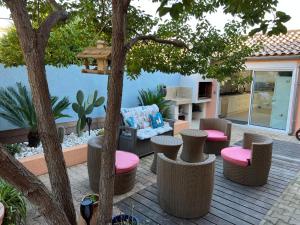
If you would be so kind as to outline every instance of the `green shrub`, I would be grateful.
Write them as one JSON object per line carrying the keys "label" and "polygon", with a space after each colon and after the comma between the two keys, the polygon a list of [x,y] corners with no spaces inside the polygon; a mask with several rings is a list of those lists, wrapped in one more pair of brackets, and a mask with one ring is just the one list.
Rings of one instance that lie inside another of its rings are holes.
{"label": "green shrub", "polygon": [[20,153],[21,149],[21,148],[20,144],[16,143],[17,144],[8,144],[4,145],[4,146],[7,151],[8,152],[13,156],[15,156],[15,154]]}
{"label": "green shrub", "polygon": [[12,186],[1,179],[0,180],[0,202],[4,205],[5,209],[5,214],[4,218],[3,225],[14,225],[25,224],[26,214],[26,204],[24,199],[21,193],[19,192]]}
{"label": "green shrub", "polygon": [[170,102],[171,101],[165,100],[165,94],[163,91],[163,87],[162,85],[158,85],[156,88],[156,90],[152,90],[148,89],[149,90],[143,90],[143,89],[139,91],[139,95],[140,95],[138,98],[141,105],[149,105],[156,104],[158,107],[160,112],[164,118],[169,118],[169,114]]}
{"label": "green shrub", "polygon": [[[32,99],[31,93],[27,87],[21,83],[16,83],[16,87],[0,88],[0,117],[5,119],[12,124],[18,127],[23,128],[29,128],[30,130],[28,135],[29,147],[36,147],[39,143],[39,135],[37,131],[37,118],[36,113]],[[70,117],[69,115],[63,113],[63,111],[69,107],[70,103],[67,97],[62,98],[61,100],[56,96],[51,96],[51,102],[53,114],[55,119]]]}

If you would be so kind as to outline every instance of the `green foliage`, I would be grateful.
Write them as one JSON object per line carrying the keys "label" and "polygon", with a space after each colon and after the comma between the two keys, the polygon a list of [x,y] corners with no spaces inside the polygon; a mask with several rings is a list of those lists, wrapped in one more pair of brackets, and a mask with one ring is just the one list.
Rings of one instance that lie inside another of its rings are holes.
{"label": "green foliage", "polygon": [[[37,130],[37,119],[30,91],[24,85],[20,83],[16,83],[17,87],[0,88],[0,109],[2,109],[0,112],[0,116],[8,121],[12,124],[16,126],[21,128],[25,128],[29,127],[32,130]],[[58,97],[51,97],[52,108],[55,119],[57,119],[65,117],[69,117],[69,115],[63,114],[63,111],[68,108],[70,104],[68,98],[64,97],[62,100],[58,100]]]}
{"label": "green foliage", "polygon": [[19,192],[12,186],[1,179],[0,180],[0,202],[4,205],[5,209],[5,215],[3,223],[3,225],[8,225],[25,224],[26,214],[26,204],[21,193]]}
{"label": "green foliage", "polygon": [[164,118],[168,118],[169,116],[170,101],[164,99],[165,95],[163,91],[162,90],[163,86],[162,85],[158,85],[154,91],[149,89],[147,90],[143,90],[143,89],[139,91],[139,95],[138,99],[141,105],[150,105],[155,104],[158,106],[159,110],[163,116]]}
{"label": "green foliage", "polygon": [[[266,33],[269,35],[284,33],[287,31],[283,23],[289,21],[291,17],[285,13],[281,11],[276,11],[276,7],[278,3],[278,0],[251,1],[229,0],[209,0],[205,1],[199,0],[153,0],[153,2],[160,2],[160,6],[158,9],[159,15],[162,16],[169,14],[173,19],[178,20],[182,14],[188,13],[198,18],[203,17],[204,13],[209,13],[214,12],[215,9],[222,7],[225,14],[229,14],[236,17],[240,18],[242,22],[243,26],[249,26],[253,27],[257,24],[259,26],[255,28],[249,33],[252,35],[258,32]],[[272,19],[265,19],[267,13],[271,13],[276,16]]]}
{"label": "green foliage", "polygon": [[[283,24],[291,18],[283,12],[276,10],[277,0],[251,1],[229,0],[152,0],[161,4],[158,10],[160,16],[171,15],[170,19],[159,19],[147,14],[138,8],[130,6],[128,12],[127,41],[137,36],[151,34],[163,39],[176,39],[185,42],[189,49],[179,49],[171,45],[161,44],[150,41],[140,42],[132,48],[126,58],[126,71],[129,78],[135,79],[144,71],[151,72],[160,71],[166,73],[179,73],[183,75],[188,75],[196,73],[201,74],[209,78],[215,78],[222,81],[244,69],[245,58],[249,56],[256,50],[257,46],[249,46],[245,44],[246,38],[245,33],[247,29],[252,28],[251,35],[260,32],[270,34],[286,33],[286,28]],[[60,0],[71,15],[66,24],[61,24],[53,28],[46,52],[46,63],[55,66],[66,66],[70,64],[80,64],[76,56],[84,47],[94,46],[97,40],[101,39],[111,43],[112,26],[111,22],[112,10],[110,0],[98,1],[72,1]],[[24,63],[15,29],[13,27],[10,32],[0,39],[0,62],[8,66],[16,66]],[[35,28],[52,10],[46,0],[41,0],[39,7],[36,0],[27,0],[29,15]],[[222,31],[215,29],[206,19],[208,14],[215,12],[218,8],[222,8],[224,13],[233,15],[236,21],[229,22]],[[270,20],[265,19],[266,13],[274,13],[274,19]],[[191,19],[195,21],[195,26],[190,24]]]}
{"label": "green foliage", "polygon": [[78,136],[81,136],[82,134],[82,130],[85,128],[86,124],[87,115],[91,114],[94,108],[99,107],[104,103],[105,99],[103,96],[102,96],[98,98],[98,94],[97,90],[95,90],[93,95],[91,95],[86,99],[88,100],[84,100],[84,93],[80,90],[79,90],[76,95],[77,103],[73,103],[72,105],[72,109],[77,113],[78,117],[77,125],[76,128]]}
{"label": "green foliage", "polygon": [[16,143],[17,144],[8,144],[4,145],[4,146],[8,153],[9,153],[13,156],[15,156],[15,154],[20,153],[21,149],[21,148],[20,144]]}
{"label": "green foliage", "polygon": [[105,131],[104,132],[104,128],[101,128],[98,132],[96,136],[103,136]]}
{"label": "green foliage", "polygon": [[131,78],[136,78],[140,74],[142,70],[149,72],[161,71],[167,73],[179,73],[185,75],[195,74],[196,73],[204,75],[209,78],[215,78],[221,81],[244,69],[245,58],[251,55],[257,46],[246,46],[246,37],[242,35],[244,30],[241,28],[241,24],[232,22],[227,24],[223,32],[216,29],[211,26],[208,21],[203,21],[198,23],[195,29],[188,25],[185,18],[180,21],[168,21],[158,26],[157,35],[165,39],[169,39],[175,36],[179,39],[187,43],[190,49],[180,49],[170,45],[165,45],[152,42],[138,44],[132,49],[127,57],[127,72]]}
{"label": "green foliage", "polygon": [[[75,56],[89,45],[94,45],[97,39],[92,42],[95,37],[93,33],[90,32],[85,28],[81,26],[82,19],[74,18],[68,23],[63,26],[58,26],[51,32],[48,44],[46,50],[45,60],[46,64],[51,65],[58,67],[67,66],[73,64],[80,65],[81,61]],[[16,31],[15,27],[11,27],[7,34],[0,38],[0,63],[3,63],[6,67],[10,67],[17,66],[25,64]]]}

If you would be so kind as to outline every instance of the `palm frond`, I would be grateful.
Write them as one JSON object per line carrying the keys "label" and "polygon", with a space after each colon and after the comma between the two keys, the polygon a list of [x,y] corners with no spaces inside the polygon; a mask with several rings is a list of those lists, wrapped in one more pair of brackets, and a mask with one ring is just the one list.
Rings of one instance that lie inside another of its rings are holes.
{"label": "palm frond", "polygon": [[165,101],[164,95],[161,90],[162,86],[160,85],[158,85],[156,89],[153,91],[149,89],[147,90],[143,90],[143,89],[139,91],[139,95],[138,99],[140,103],[140,105],[149,105],[156,104],[158,107],[163,116],[163,117],[168,118],[169,116],[170,101],[166,100]]}
{"label": "palm frond", "polygon": [[1,116],[6,119],[11,123],[16,126],[22,127],[26,127],[27,125],[26,121],[24,120],[24,116],[20,111],[20,104],[16,101],[12,95],[9,94],[11,93],[3,88],[1,88],[0,91],[0,102]]}
{"label": "palm frond", "polygon": [[65,96],[62,100],[58,101],[58,98],[55,96],[51,98],[52,102],[52,108],[55,119],[66,117],[70,117],[70,116],[66,114],[62,114],[62,110],[63,111],[69,107],[70,105],[69,99],[66,97]]}
{"label": "palm frond", "polygon": [[[0,88],[0,116],[8,121],[12,124],[16,126],[22,128],[29,127],[34,130],[37,126],[37,118],[35,109],[33,104],[31,92],[26,88],[26,86],[20,83],[16,83],[17,87]],[[70,103],[67,97],[65,97],[58,102],[59,98],[54,95],[51,99],[51,103],[54,116],[55,119],[66,117],[69,117],[69,115],[61,113],[69,107]]]}

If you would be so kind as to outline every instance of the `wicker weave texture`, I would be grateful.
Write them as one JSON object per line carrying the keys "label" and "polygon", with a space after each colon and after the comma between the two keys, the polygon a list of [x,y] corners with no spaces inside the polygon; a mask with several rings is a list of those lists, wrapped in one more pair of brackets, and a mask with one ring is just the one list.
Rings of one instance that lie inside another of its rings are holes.
{"label": "wicker weave texture", "polygon": [[[141,140],[137,138],[137,129],[128,127],[129,126],[121,126],[120,129],[120,133],[118,145],[118,148],[126,151],[131,152],[139,156],[140,157],[146,156],[152,153],[153,153],[152,146],[150,141],[150,137],[149,139]],[[169,124],[173,129],[173,130],[166,132],[160,135],[168,135],[173,136],[174,134],[174,126],[175,120],[171,119],[164,119],[164,122],[168,122]],[[123,135],[124,131],[130,135]]]}
{"label": "wicker weave texture", "polygon": [[243,147],[252,151],[250,165],[246,167],[242,167],[229,162],[223,159],[223,172],[225,177],[237,183],[249,186],[260,186],[266,184],[267,182],[272,160],[272,139],[261,135],[250,133],[245,133],[243,141]]}
{"label": "wicker weave texture", "polygon": [[229,121],[224,119],[214,118],[207,118],[203,119],[200,119],[200,130],[216,130],[221,131],[227,136],[227,140],[225,141],[212,141],[206,140],[206,143],[204,148],[204,152],[208,154],[212,154],[219,155],[222,149],[229,146],[231,137],[231,131],[232,123]]}
{"label": "wicker weave texture", "polygon": [[156,174],[157,170],[157,153],[164,153],[167,157],[171,159],[176,160],[178,152],[183,142],[179,139],[171,136],[155,136],[157,137],[152,137],[151,140],[152,148],[154,152],[154,156],[153,161],[151,167],[151,171]]}
{"label": "wicker weave texture", "polygon": [[203,153],[203,150],[207,136],[207,132],[198,130],[196,129],[185,129],[187,130],[183,130],[180,134],[182,135],[183,143],[183,147],[182,151],[181,156],[180,156],[183,161],[190,162],[198,162],[203,161],[205,157]]}
{"label": "wicker weave texture", "polygon": [[[102,139],[99,137],[94,137],[89,140],[88,145],[88,159],[87,163],[89,179],[90,186],[93,192],[98,193],[99,191],[99,185],[100,173],[101,161],[102,143]],[[117,174],[115,176],[115,180],[114,191],[115,195],[123,194],[129,191],[134,187],[135,183],[136,171],[136,167],[135,169],[127,173]]]}
{"label": "wicker weave texture", "polygon": [[160,153],[158,155],[158,166],[157,171],[158,173],[157,180],[159,195],[159,203],[163,210],[172,215],[183,218],[195,218],[203,216],[208,213],[210,207],[214,183],[215,159],[216,159],[214,155],[209,155],[208,159],[204,162],[192,163],[177,161],[167,158],[164,154]]}

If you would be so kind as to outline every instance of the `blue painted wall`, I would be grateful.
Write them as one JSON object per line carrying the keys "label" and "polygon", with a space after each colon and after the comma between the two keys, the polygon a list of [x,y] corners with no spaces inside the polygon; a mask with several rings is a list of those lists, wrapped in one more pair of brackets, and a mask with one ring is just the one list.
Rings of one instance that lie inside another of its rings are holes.
{"label": "blue painted wall", "polygon": [[[107,76],[96,75],[92,74],[81,74],[81,67],[71,65],[67,68],[58,68],[50,66],[46,66],[48,83],[51,95],[60,97],[67,96],[69,97],[70,103],[76,101],[76,94],[79,89],[83,91],[85,95],[92,94],[97,88],[99,95],[106,97],[107,95]],[[159,84],[164,84],[168,86],[178,86],[180,81],[180,74],[165,74],[158,72],[155,73],[144,73],[136,80],[131,80],[127,78],[124,81],[123,97],[122,102],[122,107],[133,107],[138,105],[138,91],[141,89],[154,89]],[[29,86],[26,67],[9,68],[5,68],[0,63],[0,86],[2,87],[15,86],[15,82],[21,82],[26,85]],[[70,107],[65,112],[73,117],[70,118],[59,119],[57,122],[73,121],[77,120],[77,116]],[[16,128],[5,120],[0,118],[0,130],[7,130]],[[97,117],[105,115],[103,107],[94,109],[91,117]]]}

